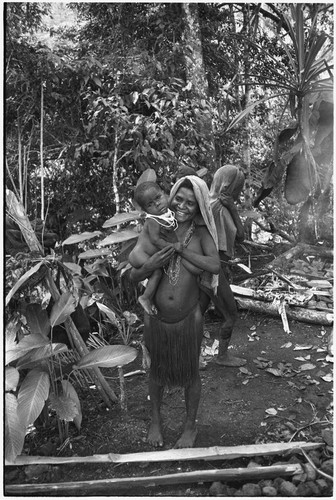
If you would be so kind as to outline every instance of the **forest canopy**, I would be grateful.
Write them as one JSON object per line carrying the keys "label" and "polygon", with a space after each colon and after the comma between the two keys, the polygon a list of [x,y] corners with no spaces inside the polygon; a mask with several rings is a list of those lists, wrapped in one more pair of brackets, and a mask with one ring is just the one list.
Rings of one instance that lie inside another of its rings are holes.
{"label": "forest canopy", "polygon": [[[140,175],[147,169],[154,169],[163,188],[169,191],[179,166],[186,165],[197,171],[207,168],[205,178],[209,183],[215,170],[225,163],[239,164],[247,177],[243,205],[249,211],[254,205],[266,218],[270,215],[295,238],[308,237],[293,220],[319,219],[318,215],[330,211],[331,203],[333,100],[333,4],[149,3],[47,3],[18,2],[4,4],[6,89],[5,111],[6,133],[6,186],[17,194],[30,218],[48,226],[61,240],[73,232],[99,229],[106,219],[119,212],[130,210],[133,190]],[[324,228],[314,227],[315,240],[320,238]]]}

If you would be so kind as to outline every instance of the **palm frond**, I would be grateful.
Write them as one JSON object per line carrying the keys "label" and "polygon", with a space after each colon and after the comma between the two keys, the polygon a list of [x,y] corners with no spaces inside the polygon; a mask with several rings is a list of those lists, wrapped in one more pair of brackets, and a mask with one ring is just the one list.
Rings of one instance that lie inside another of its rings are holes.
{"label": "palm frond", "polygon": [[262,103],[275,98],[278,97],[282,97],[287,96],[283,93],[279,94],[275,94],[271,96],[268,96],[257,101],[256,101],[248,106],[233,119],[225,131],[226,132],[230,131],[231,129],[237,125],[246,117],[253,111],[253,109]]}

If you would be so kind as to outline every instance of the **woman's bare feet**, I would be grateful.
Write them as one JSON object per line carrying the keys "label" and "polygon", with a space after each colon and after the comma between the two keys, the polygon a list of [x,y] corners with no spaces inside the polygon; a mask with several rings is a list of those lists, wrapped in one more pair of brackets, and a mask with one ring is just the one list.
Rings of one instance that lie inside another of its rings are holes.
{"label": "woman's bare feet", "polygon": [[141,306],[142,306],[146,313],[152,316],[157,314],[157,310],[153,303],[149,299],[142,295],[143,296],[138,297],[138,301]]}
{"label": "woman's bare feet", "polygon": [[226,353],[223,355],[218,355],[216,359],[215,358],[215,363],[221,366],[236,367],[241,367],[245,365],[246,365],[247,361],[243,358],[236,357],[230,354]]}
{"label": "woman's bare feet", "polygon": [[152,422],[149,429],[147,439],[148,443],[153,446],[158,447],[162,447],[163,445],[163,436],[162,436],[160,424],[154,423]]}
{"label": "woman's bare feet", "polygon": [[193,447],[197,436],[197,430],[196,426],[190,427],[186,426],[181,436],[174,446],[174,448],[180,448],[178,449],[185,448],[189,448]]}

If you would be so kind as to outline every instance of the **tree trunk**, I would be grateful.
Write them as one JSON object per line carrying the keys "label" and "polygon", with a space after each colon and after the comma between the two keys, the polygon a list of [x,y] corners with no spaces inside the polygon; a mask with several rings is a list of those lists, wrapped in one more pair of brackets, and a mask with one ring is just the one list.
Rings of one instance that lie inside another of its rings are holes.
{"label": "tree trunk", "polygon": [[43,247],[38,240],[36,235],[26,214],[22,205],[18,200],[12,191],[6,188],[6,207],[9,214],[19,226],[23,236],[31,252],[36,252],[42,256],[44,255]]}
{"label": "tree trunk", "polygon": [[[197,3],[183,3],[182,7],[185,24],[183,36],[185,59],[186,79],[188,83],[190,82],[195,93],[200,99],[208,97],[209,91],[209,87],[204,65],[202,44],[201,31],[199,17],[199,7]],[[209,159],[209,165],[214,168],[215,160],[215,145],[213,135],[213,127],[211,113],[203,120],[202,131],[203,135],[208,137],[209,144],[211,144],[211,153]]]}

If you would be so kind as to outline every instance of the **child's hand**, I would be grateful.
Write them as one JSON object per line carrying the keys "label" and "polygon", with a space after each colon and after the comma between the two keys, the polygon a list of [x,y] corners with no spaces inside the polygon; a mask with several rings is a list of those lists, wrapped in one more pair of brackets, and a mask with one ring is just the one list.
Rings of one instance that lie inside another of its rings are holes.
{"label": "child's hand", "polygon": [[180,242],[176,242],[178,243],[174,243],[173,246],[176,252],[178,253],[182,253],[183,249],[183,244]]}

